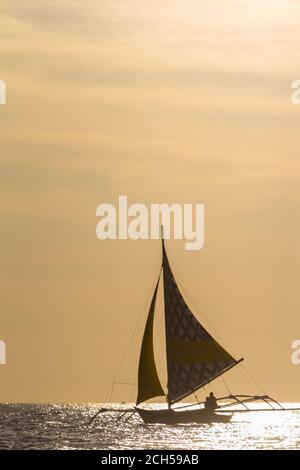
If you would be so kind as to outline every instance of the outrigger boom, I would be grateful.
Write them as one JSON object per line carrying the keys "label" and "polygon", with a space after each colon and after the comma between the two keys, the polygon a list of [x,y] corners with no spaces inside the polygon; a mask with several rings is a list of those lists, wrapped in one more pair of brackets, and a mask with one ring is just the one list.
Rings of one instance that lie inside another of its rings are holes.
{"label": "outrigger boom", "polygon": [[[218,414],[220,412],[229,411],[234,413],[260,411],[293,411],[300,410],[300,408],[284,408],[281,404],[271,397],[267,395],[254,395],[236,394],[234,395],[233,394],[223,397],[217,398],[217,401],[230,400],[233,401],[219,405],[217,409]],[[257,409],[249,408],[245,405],[251,402],[255,402],[258,401],[262,401],[269,405],[269,408],[261,408]],[[176,409],[180,409],[195,406],[200,406],[205,404],[205,402],[198,402],[196,403],[183,405],[179,407],[176,407]],[[237,409],[223,410],[223,408],[228,408],[236,405],[242,405],[245,409]],[[276,409],[273,404],[277,405]]]}
{"label": "outrigger boom", "polygon": [[[260,412],[279,411],[300,411],[300,408],[285,408],[273,398],[267,395],[245,395],[239,394],[237,395],[230,395],[223,397],[217,398],[218,401],[231,399],[235,401],[219,405],[219,407],[215,410],[219,413],[229,412],[234,413]],[[136,412],[136,408],[124,408],[124,409],[109,407],[102,407],[93,417],[90,422],[92,422],[99,414],[107,412],[111,412],[123,414],[132,413]],[[262,401],[266,403],[271,407],[268,408],[249,408],[245,405],[256,401]],[[195,403],[188,403],[181,406],[177,406],[173,408],[174,411],[182,409],[187,408],[204,405],[205,402],[199,402]],[[244,406],[244,409],[234,409],[224,410],[224,408],[228,408],[235,405],[240,405]],[[277,404],[278,408],[275,408],[271,403]]]}

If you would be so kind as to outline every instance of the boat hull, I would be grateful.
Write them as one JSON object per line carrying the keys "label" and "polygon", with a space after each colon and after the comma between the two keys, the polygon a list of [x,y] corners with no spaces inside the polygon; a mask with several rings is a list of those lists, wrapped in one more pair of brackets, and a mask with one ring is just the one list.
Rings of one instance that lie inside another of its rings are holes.
{"label": "boat hull", "polygon": [[146,424],[152,424],[156,423],[163,424],[168,424],[201,423],[205,424],[220,423],[228,423],[232,417],[232,413],[224,414],[219,414],[213,411],[208,411],[203,409],[193,410],[187,410],[177,411],[173,409],[152,410],[139,408],[135,407],[136,410],[142,419]]}

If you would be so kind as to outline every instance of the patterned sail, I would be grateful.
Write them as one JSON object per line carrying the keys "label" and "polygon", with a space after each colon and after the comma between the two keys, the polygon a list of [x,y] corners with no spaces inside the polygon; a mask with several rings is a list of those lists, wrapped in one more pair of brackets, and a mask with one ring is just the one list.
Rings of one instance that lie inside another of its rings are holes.
{"label": "patterned sail", "polygon": [[167,399],[170,404],[180,400],[194,391],[200,388],[241,361],[236,361],[206,330],[196,319],[187,305],[179,290],[170,267],[163,243],[163,265],[164,287],[167,361],[168,383],[168,394]]}
{"label": "patterned sail", "polygon": [[144,333],[140,355],[138,375],[138,395],[136,403],[138,404],[151,398],[158,396],[164,396],[165,394],[160,383],[157,372],[155,363],[153,345],[153,329],[155,308],[158,286],[160,277],[159,277],[153,296],[152,300]]}

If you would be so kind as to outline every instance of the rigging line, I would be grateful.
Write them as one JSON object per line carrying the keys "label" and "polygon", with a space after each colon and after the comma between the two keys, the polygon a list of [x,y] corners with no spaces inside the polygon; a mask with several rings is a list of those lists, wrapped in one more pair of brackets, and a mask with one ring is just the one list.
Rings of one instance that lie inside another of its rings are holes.
{"label": "rigging line", "polygon": [[262,395],[266,395],[266,393],[262,387],[258,384],[257,380],[253,377],[248,368],[245,367],[245,365],[241,365],[241,372],[244,373],[244,376],[247,381],[247,375],[248,377],[248,382],[251,384],[252,381],[252,386],[254,390],[259,390],[264,394]]}
{"label": "rigging line", "polygon": [[[255,395],[257,395],[259,389],[260,390],[262,391],[261,387],[257,387],[254,383],[250,378],[249,374],[248,374],[246,369],[245,367],[243,368],[240,367],[239,370],[244,380],[250,387],[254,392]],[[263,394],[265,394],[264,392]]]}
{"label": "rigging line", "polygon": [[223,382],[226,388],[230,395],[232,395],[231,391],[230,391],[229,387],[226,382],[223,376],[221,376]]}
{"label": "rigging line", "polygon": [[[225,347],[230,351],[232,350],[234,356],[236,357],[235,351],[229,346],[222,336],[204,312],[204,311],[199,305],[186,290],[182,284],[176,277],[176,281],[186,296],[190,301],[192,305],[194,305],[199,313],[205,320],[209,327],[216,335],[217,339],[224,344]],[[240,371],[246,381],[256,393],[258,389],[265,394],[264,390],[262,388],[254,378],[244,363]],[[172,265],[173,267],[173,262]]]}
{"label": "rigging line", "polygon": [[[197,311],[199,311],[199,313],[205,320],[211,329],[213,330],[220,342],[222,342],[226,348],[230,351],[232,349],[222,337],[216,328],[211,322],[203,310],[198,304],[185,289],[181,282],[176,279],[176,281],[184,293],[186,297],[190,300],[191,304],[195,306]],[[265,394],[264,390],[262,388],[253,377],[250,373],[247,367],[243,363],[241,372],[244,377],[246,381],[255,391],[259,390]],[[233,351],[233,355],[236,356],[235,351]]]}
{"label": "rigging line", "polygon": [[153,283],[149,292],[147,296],[147,298],[143,306],[142,311],[137,321],[134,329],[127,346],[124,353],[123,357],[115,374],[113,380],[114,382],[118,375],[123,365],[128,352],[134,337],[136,333],[141,320],[143,316],[150,297],[151,293],[161,274],[161,270],[160,268],[159,275]]}
{"label": "rigging line", "polygon": [[133,384],[130,397],[130,402],[133,403],[134,401],[135,386],[137,384]]}
{"label": "rigging line", "polygon": [[110,394],[106,403],[106,404],[110,403],[111,399],[113,395],[114,387],[115,383],[113,382],[112,382],[111,391],[110,389]]}
{"label": "rigging line", "polygon": [[131,383],[127,382],[124,382],[114,381],[114,384],[120,385],[124,385],[133,386],[137,384],[132,382]]}
{"label": "rigging line", "polygon": [[[204,319],[208,326],[213,332],[213,333],[217,338],[226,348],[227,349],[231,350],[233,349],[229,346],[220,333],[213,324],[209,318],[204,312],[204,311],[195,300],[194,300],[181,283],[181,282],[176,279],[177,284],[178,284],[185,295],[189,300],[191,304],[195,307],[200,316]],[[233,355],[236,356],[235,351],[233,351]]]}
{"label": "rigging line", "polygon": [[111,397],[112,394],[113,382],[112,382],[109,387],[108,391],[106,395],[105,406],[107,406]]}
{"label": "rigging line", "polygon": [[240,370],[240,372],[243,377],[245,381],[255,393],[256,394],[257,394],[259,390],[265,395],[265,393],[262,388],[255,383],[254,379],[251,379],[250,373],[245,367],[241,367]]}
{"label": "rigging line", "polygon": [[[231,348],[225,341],[220,333],[217,329],[213,324],[202,308],[200,306],[186,290],[180,281],[179,279],[178,281],[177,275],[175,276],[173,268],[173,261],[172,264],[172,270],[174,278],[176,278],[176,282],[181,288],[185,295],[196,308],[196,309],[206,322],[207,324],[214,332],[219,341],[223,343],[227,349],[231,350]],[[233,355],[236,356],[235,351],[233,351]],[[175,270],[176,272],[176,267]]]}

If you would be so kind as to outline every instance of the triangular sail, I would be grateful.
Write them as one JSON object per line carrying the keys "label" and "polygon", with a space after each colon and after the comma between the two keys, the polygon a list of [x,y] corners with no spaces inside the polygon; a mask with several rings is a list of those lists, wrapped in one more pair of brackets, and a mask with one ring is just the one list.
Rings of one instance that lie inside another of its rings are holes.
{"label": "triangular sail", "polygon": [[170,267],[168,259],[163,244],[163,268],[166,336],[168,384],[168,394],[167,398],[169,403],[173,403],[180,400],[194,391],[200,388],[241,361],[236,361],[206,330],[196,319],[187,305],[179,290]]}
{"label": "triangular sail", "polygon": [[138,404],[149,399],[159,396],[165,396],[165,394],[160,383],[157,372],[155,362],[153,346],[153,332],[154,316],[157,293],[160,277],[159,277],[153,296],[152,300],[144,333],[140,356],[138,374],[138,395],[136,403]]}

